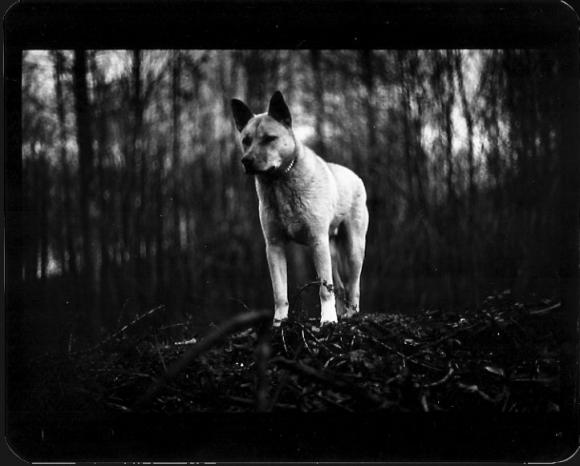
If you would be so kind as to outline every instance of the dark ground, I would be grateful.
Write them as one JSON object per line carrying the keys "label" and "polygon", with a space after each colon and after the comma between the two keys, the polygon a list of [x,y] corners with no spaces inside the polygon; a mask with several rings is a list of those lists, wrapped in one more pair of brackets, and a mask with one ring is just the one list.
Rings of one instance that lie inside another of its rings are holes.
{"label": "dark ground", "polygon": [[560,407],[562,371],[560,332],[563,310],[558,300],[536,299],[521,304],[506,292],[486,299],[480,310],[453,312],[433,308],[412,314],[363,314],[320,329],[316,319],[308,319],[299,305],[290,308],[295,319],[270,332],[270,315],[248,310],[202,332],[194,321],[168,325],[165,307],[154,308],[91,347],[59,354],[43,354],[19,366],[19,380],[9,379],[7,422],[7,439],[12,451],[30,461],[442,461],[557,461],[571,456],[578,443],[576,414]]}
{"label": "dark ground", "polygon": [[[547,413],[559,411],[559,348],[555,333],[559,304],[548,299],[526,304],[518,303],[507,292],[486,299],[480,310],[455,313],[434,309],[408,316],[397,314],[362,314],[322,328],[312,319],[291,320],[259,339],[250,310],[220,327],[211,327],[205,336],[197,335],[188,322],[170,326],[157,325],[165,309],[154,309],[92,348],[79,352],[59,355],[47,354],[35,359],[27,370],[30,375],[30,390],[20,393],[22,411],[50,414],[71,412],[93,414],[129,412],[138,413],[249,412],[257,410],[279,412],[365,412],[383,410],[392,412],[475,411],[517,413]],[[271,341],[269,359],[267,338]]]}

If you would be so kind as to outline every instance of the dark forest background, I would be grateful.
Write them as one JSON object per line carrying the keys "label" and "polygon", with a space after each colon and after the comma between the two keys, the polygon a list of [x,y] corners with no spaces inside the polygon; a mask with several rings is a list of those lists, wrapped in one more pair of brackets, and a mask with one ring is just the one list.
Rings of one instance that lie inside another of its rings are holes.
{"label": "dark forest background", "polygon": [[[26,291],[26,320],[38,337],[61,349],[94,340],[159,304],[166,304],[167,324],[191,317],[201,325],[218,321],[245,308],[271,308],[271,291],[252,178],[244,176],[229,104],[231,97],[243,98],[255,112],[263,112],[273,91],[280,89],[291,106],[297,135],[327,160],[347,165],[360,175],[367,186],[370,220],[360,302],[363,312],[409,311],[437,307],[452,309],[476,308],[489,293],[510,289],[524,300],[527,295],[554,296],[558,286],[560,109],[557,62],[549,51],[532,50],[334,51],[244,51],[57,50],[24,52],[22,75],[22,157],[24,181],[24,261],[22,275]],[[315,277],[307,255],[298,247],[292,247],[290,292]]]}

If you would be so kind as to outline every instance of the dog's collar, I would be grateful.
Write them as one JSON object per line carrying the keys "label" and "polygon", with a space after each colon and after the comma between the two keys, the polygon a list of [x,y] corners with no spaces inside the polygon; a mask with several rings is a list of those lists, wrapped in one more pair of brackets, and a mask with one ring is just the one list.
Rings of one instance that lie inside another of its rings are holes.
{"label": "dog's collar", "polygon": [[284,171],[284,174],[288,174],[292,169],[297,159],[296,156],[286,168]]}
{"label": "dog's collar", "polygon": [[284,169],[283,174],[285,175],[289,173],[291,171],[295,164],[300,154],[300,146],[293,131],[291,131],[291,135],[294,141],[295,147],[294,153],[294,157],[290,164]]}

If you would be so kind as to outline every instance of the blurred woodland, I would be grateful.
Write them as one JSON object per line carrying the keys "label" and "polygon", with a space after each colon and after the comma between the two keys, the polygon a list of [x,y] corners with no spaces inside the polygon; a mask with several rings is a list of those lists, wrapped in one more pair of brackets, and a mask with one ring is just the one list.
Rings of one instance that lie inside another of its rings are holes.
{"label": "blurred woodland", "polygon": [[[442,51],[195,50],[61,51],[24,51],[22,75],[22,147],[24,211],[24,261],[22,273],[28,317],[60,348],[94,339],[156,306],[166,304],[170,322],[190,318],[201,324],[216,322],[245,308],[263,309],[272,307],[271,290],[252,179],[244,174],[229,105],[231,97],[242,98],[256,113],[265,111],[270,95],[279,88],[292,108],[296,135],[327,160],[347,165],[360,175],[366,184],[370,220],[360,302],[363,312],[389,312],[441,307],[455,309],[478,306],[488,294],[510,288],[518,295],[554,296],[558,281],[560,109],[557,63],[549,51],[518,50]],[[297,247],[292,251],[290,293],[315,276],[307,256]]]}

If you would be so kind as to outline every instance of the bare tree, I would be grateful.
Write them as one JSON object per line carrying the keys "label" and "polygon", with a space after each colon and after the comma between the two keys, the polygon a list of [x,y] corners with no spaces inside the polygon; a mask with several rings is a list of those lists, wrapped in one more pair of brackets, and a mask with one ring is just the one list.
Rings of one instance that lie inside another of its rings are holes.
{"label": "bare tree", "polygon": [[467,227],[468,243],[470,263],[470,274],[472,294],[472,306],[477,306],[479,303],[478,288],[477,284],[478,280],[478,269],[476,257],[475,226],[474,220],[476,207],[476,190],[475,173],[474,150],[474,128],[473,113],[470,107],[465,87],[464,78],[462,54],[458,51],[453,51],[454,64],[456,73],[463,114],[467,129],[467,135],[468,181],[467,219]]}
{"label": "bare tree", "polygon": [[53,51],[54,67],[54,71],[55,93],[57,116],[59,124],[58,133],[58,139],[60,147],[60,167],[62,174],[63,221],[67,256],[68,262],[61,265],[64,267],[68,264],[68,270],[73,276],[77,276],[77,266],[76,251],[74,245],[74,241],[75,233],[73,223],[73,214],[71,196],[72,192],[71,179],[67,149],[66,112],[62,78],[64,73],[64,54],[60,51]]}
{"label": "bare tree", "polygon": [[322,77],[323,70],[322,72],[321,54],[320,50],[310,50],[310,60],[313,76],[313,82],[315,125],[316,140],[315,147],[316,152],[323,154],[326,154],[325,145],[324,124],[325,116],[324,93],[324,87]]}
{"label": "bare tree", "polygon": [[88,95],[87,78],[87,51],[78,48],[74,53],[73,75],[74,83],[75,108],[77,123],[77,140],[79,155],[79,206],[82,242],[82,249],[83,265],[82,272],[84,280],[86,303],[88,310],[91,328],[90,332],[95,336],[101,328],[101,316],[98,308],[94,303],[94,262],[90,213],[93,175],[93,142],[91,123],[91,109]]}
{"label": "bare tree", "polygon": [[362,160],[358,160],[358,171],[369,166],[368,161],[375,159],[377,148],[377,121],[375,107],[375,73],[372,50],[366,49],[360,52],[359,58],[361,63],[362,77],[366,90],[366,98],[365,103],[368,133],[368,154],[365,164]]}

